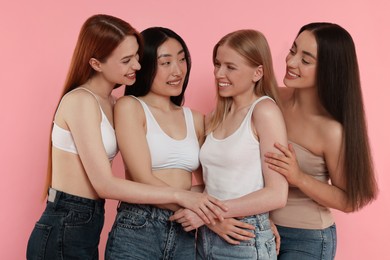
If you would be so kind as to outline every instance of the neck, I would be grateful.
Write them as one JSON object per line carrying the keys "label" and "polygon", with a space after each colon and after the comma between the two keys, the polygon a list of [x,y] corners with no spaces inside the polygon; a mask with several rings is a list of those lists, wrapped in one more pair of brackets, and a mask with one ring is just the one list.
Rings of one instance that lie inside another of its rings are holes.
{"label": "neck", "polygon": [[142,100],[150,106],[157,109],[164,111],[170,111],[176,108],[176,105],[172,103],[169,96],[165,96],[157,95],[151,92],[148,93],[148,94],[143,97],[142,96]]}
{"label": "neck", "polygon": [[314,88],[300,89],[295,89],[292,98],[292,106],[300,109],[301,110],[311,114],[322,114],[326,113],[325,109],[324,109],[318,96],[317,89],[313,87]]}
{"label": "neck", "polygon": [[115,84],[110,83],[98,76],[95,76],[91,78],[82,86],[90,90],[95,94],[99,96],[99,97],[103,99],[109,99],[115,86]]}

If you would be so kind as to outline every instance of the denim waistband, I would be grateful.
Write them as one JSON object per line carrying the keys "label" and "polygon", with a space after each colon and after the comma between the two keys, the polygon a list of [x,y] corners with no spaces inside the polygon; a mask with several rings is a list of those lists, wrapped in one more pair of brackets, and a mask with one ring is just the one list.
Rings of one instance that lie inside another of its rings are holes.
{"label": "denim waistband", "polygon": [[128,211],[142,215],[148,218],[154,219],[158,219],[164,221],[168,221],[169,217],[173,215],[175,213],[172,211],[167,209],[163,209],[156,207],[152,205],[138,204],[132,204],[124,202],[119,202],[117,210],[119,211],[117,212],[124,211],[122,210]]}
{"label": "denim waistband", "polygon": [[271,228],[269,220],[269,214],[268,212],[260,214],[254,215],[253,215],[241,218],[238,218],[238,221],[239,220],[246,223],[259,227],[260,230],[267,230]]}
{"label": "denim waistband", "polygon": [[104,208],[105,200],[103,199],[99,199],[95,200],[74,195],[70,194],[51,188],[49,188],[48,195],[48,203],[53,203],[54,206],[59,205],[69,205],[74,208],[86,209],[90,209],[97,212],[104,212]]}

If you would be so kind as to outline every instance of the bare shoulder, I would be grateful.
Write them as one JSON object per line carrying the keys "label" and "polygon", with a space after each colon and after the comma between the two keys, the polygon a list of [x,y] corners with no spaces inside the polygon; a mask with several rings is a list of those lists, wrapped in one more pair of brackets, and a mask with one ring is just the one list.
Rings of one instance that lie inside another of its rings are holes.
{"label": "bare shoulder", "polygon": [[79,117],[85,115],[97,114],[100,115],[99,109],[99,105],[98,101],[95,96],[91,93],[85,90],[79,89],[81,90],[76,90],[69,93],[64,96],[62,100],[61,105],[58,112],[64,115],[65,117],[70,118],[75,116]]}
{"label": "bare shoulder", "polygon": [[253,117],[258,118],[269,118],[282,116],[281,111],[278,105],[271,99],[267,98],[258,102],[255,106],[253,112]]}
{"label": "bare shoulder", "polygon": [[318,125],[318,129],[317,130],[320,135],[321,135],[321,139],[323,140],[323,145],[325,153],[326,153],[326,151],[334,152],[335,150],[339,150],[342,144],[343,134],[343,126],[337,121],[333,119],[329,118],[323,118]]}
{"label": "bare shoulder", "polygon": [[205,118],[204,114],[196,110],[192,109],[190,109],[192,113],[194,120],[196,123],[199,122],[201,122],[203,125],[204,121],[204,117]]}
{"label": "bare shoulder", "polygon": [[131,109],[138,108],[141,106],[140,102],[133,97],[129,96],[123,96],[119,98],[118,98],[115,104],[115,109]]}

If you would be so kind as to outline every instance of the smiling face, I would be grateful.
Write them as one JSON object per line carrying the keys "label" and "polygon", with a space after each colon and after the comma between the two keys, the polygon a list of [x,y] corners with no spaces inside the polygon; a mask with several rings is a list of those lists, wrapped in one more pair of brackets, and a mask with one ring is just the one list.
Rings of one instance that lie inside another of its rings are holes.
{"label": "smiling face", "polygon": [[105,62],[100,62],[101,71],[104,77],[110,82],[116,84],[132,85],[136,79],[136,73],[140,68],[138,50],[139,46],[137,40],[134,36],[127,36],[110,55]]}
{"label": "smiling face", "polygon": [[284,78],[284,83],[287,87],[294,88],[304,88],[315,87],[316,76],[317,56],[317,43],[315,37],[311,32],[307,31],[303,31],[295,40],[286,58],[286,74]]}
{"label": "smiling face", "polygon": [[214,62],[214,74],[216,83],[218,90],[219,95],[223,97],[232,97],[249,93],[253,93],[254,87],[256,82],[261,78],[262,74],[262,67],[258,68],[248,65],[248,62],[237,52],[233,49],[227,45],[223,44],[224,45],[219,46],[217,50]]}
{"label": "smiling face", "polygon": [[172,96],[177,96],[181,94],[183,87],[183,83],[185,79],[187,72],[187,66],[185,53],[183,48],[181,44],[175,39],[169,38],[158,48],[157,53],[157,69],[156,74],[151,87],[151,92],[157,94],[171,97]]}

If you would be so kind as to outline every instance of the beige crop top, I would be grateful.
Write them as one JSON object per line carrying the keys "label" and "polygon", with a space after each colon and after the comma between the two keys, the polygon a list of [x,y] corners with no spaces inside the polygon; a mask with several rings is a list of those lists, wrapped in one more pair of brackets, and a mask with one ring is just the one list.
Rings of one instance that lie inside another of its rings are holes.
{"label": "beige crop top", "polygon": [[[271,218],[275,224],[286,227],[310,229],[323,229],[330,226],[335,222],[329,209],[319,204],[310,198],[297,188],[290,185],[289,190],[287,204],[284,208],[278,209],[271,212]],[[305,148],[297,144],[290,142],[293,146],[295,151],[300,168],[306,173],[320,181],[325,182],[329,182],[329,174],[323,157],[314,154]]]}

